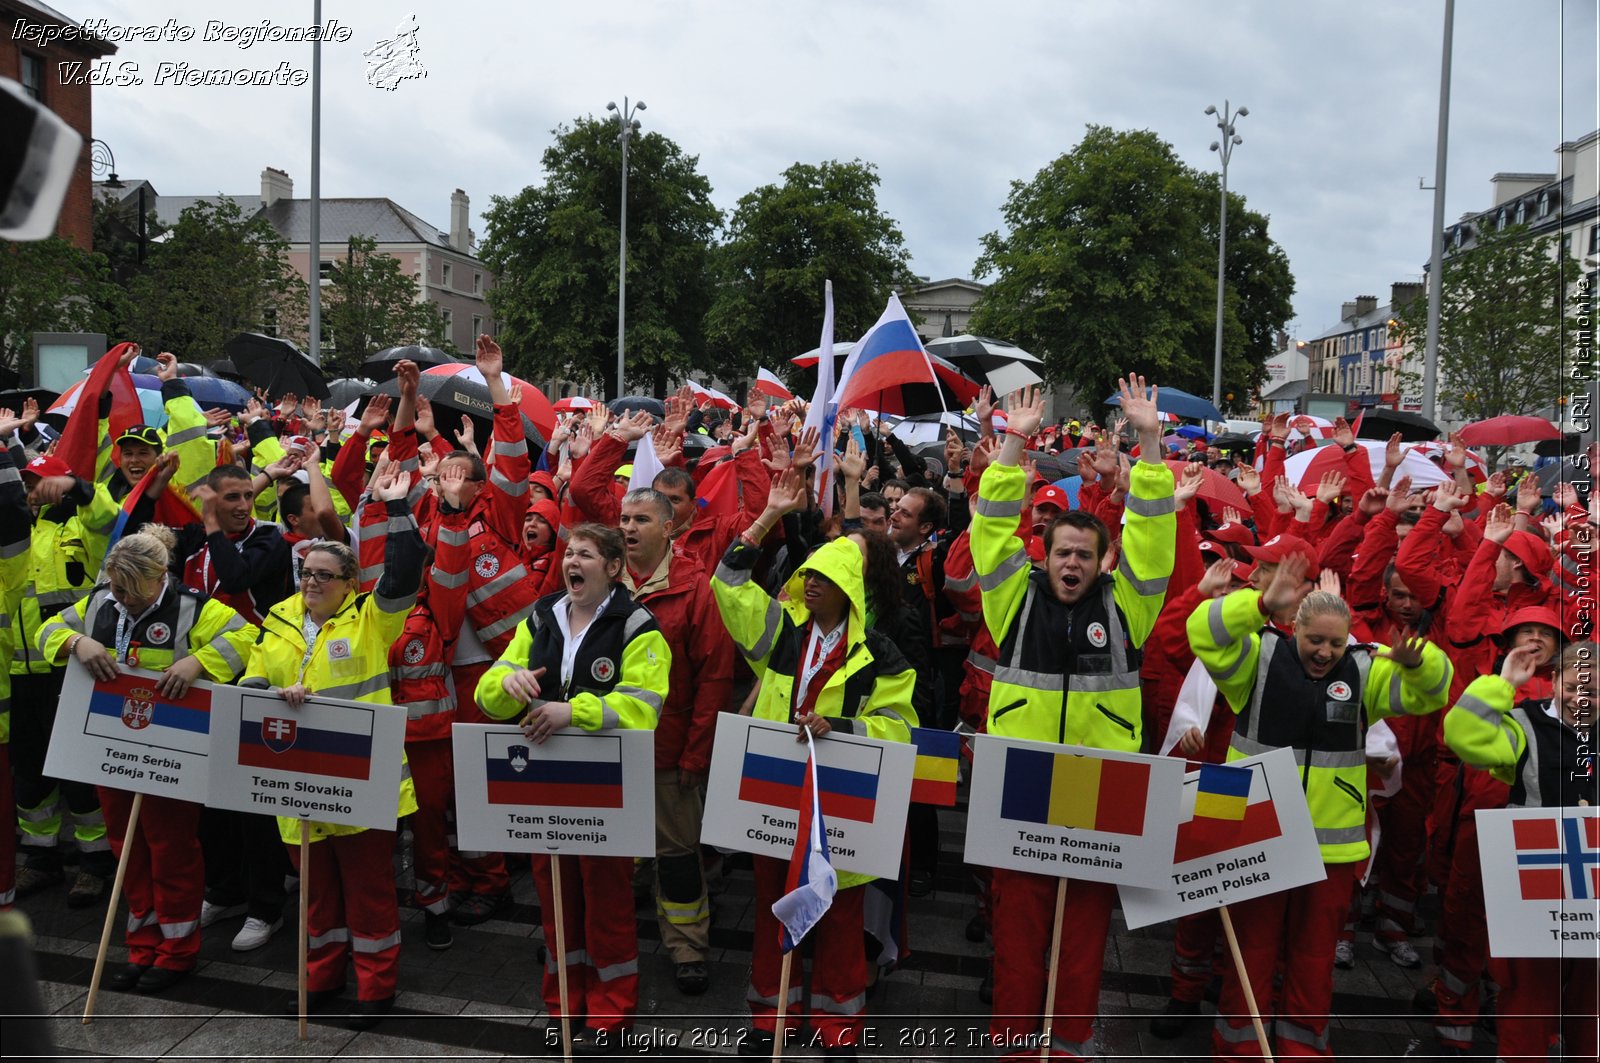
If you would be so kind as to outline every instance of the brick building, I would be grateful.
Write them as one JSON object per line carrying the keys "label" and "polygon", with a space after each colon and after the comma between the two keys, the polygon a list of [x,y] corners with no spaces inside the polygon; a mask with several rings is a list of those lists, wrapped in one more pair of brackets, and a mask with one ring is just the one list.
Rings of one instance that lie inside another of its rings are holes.
{"label": "brick building", "polygon": [[[92,90],[86,79],[62,78],[63,64],[80,63],[85,72],[90,64],[113,54],[116,46],[94,37],[77,22],[46,5],[32,0],[0,0],[0,20],[8,39],[0,49],[0,75],[18,81],[29,95],[41,102],[84,137],[83,151],[65,197],[55,232],[85,250],[92,250],[92,209],[90,143],[92,136]],[[39,39],[52,33],[37,31],[38,27],[68,29],[64,37],[40,44]]]}

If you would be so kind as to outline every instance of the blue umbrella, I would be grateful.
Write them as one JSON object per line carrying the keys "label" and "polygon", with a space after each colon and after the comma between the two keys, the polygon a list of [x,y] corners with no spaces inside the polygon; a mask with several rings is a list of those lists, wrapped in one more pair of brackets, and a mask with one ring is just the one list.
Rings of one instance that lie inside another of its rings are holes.
{"label": "blue umbrella", "polygon": [[1182,425],[1175,430],[1175,434],[1191,440],[1203,440],[1210,443],[1213,434],[1205,431],[1202,427],[1195,425]]}
{"label": "blue umbrella", "polygon": [[202,409],[223,408],[235,413],[241,412],[252,396],[249,390],[236,382],[220,377],[191,376],[182,378],[195,401]]}
{"label": "blue umbrella", "polygon": [[[1224,419],[1222,412],[1208,400],[1176,388],[1160,387],[1156,405],[1158,410],[1182,418],[1194,420],[1211,420],[1220,421]],[[1107,405],[1120,406],[1120,396],[1115,394],[1105,400]]]}
{"label": "blue umbrella", "polygon": [[1082,482],[1081,476],[1073,475],[1054,481],[1053,485],[1062,489],[1067,495],[1072,507],[1076,509],[1079,505],[1079,492]]}

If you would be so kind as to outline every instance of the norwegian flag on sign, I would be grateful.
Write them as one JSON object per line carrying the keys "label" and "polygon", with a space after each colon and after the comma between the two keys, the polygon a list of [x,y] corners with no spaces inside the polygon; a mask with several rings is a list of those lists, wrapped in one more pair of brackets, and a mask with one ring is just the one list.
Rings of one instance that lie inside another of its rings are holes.
{"label": "norwegian flag on sign", "polygon": [[1600,819],[1563,817],[1559,819],[1519,819],[1512,824],[1519,886],[1523,900],[1553,901],[1566,900],[1593,900],[1600,896]]}

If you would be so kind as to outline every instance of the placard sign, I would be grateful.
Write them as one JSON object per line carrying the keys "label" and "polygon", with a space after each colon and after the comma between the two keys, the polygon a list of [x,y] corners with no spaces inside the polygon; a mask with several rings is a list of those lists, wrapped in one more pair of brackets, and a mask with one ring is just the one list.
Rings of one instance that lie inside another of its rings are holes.
{"label": "placard sign", "polygon": [[1476,811],[1480,845],[1480,864],[1492,957],[1537,957],[1594,960],[1600,957],[1600,807],[1581,806]]}
{"label": "placard sign", "polygon": [[[719,715],[710,768],[708,798],[701,830],[701,843],[788,860],[795,844],[798,806],[808,754],[795,725],[726,713]],[[917,752],[911,744],[888,742],[834,732],[816,740],[819,801],[826,826],[830,860],[836,869],[896,879],[900,876],[905,827]]]}
{"label": "placard sign", "polygon": [[652,731],[624,729],[593,732],[571,727],[554,732],[540,745],[531,744],[516,725],[457,724],[452,727],[456,796],[456,828],[460,847],[466,850],[616,856],[653,856],[656,851],[654,784],[654,735]]}
{"label": "placard sign", "polygon": [[1178,817],[1173,866],[1160,888],[1122,883],[1119,889],[1124,916],[1130,929],[1323,880],[1325,870],[1291,749],[1277,749],[1262,755],[1203,767],[1185,777]]}
{"label": "placard sign", "polygon": [[114,680],[99,682],[75,659],[68,665],[45,763],[45,776],[200,803],[207,802],[209,736],[214,686],[198,682],[180,699],[157,693],[158,674],[146,671],[122,669]]}
{"label": "placard sign", "polygon": [[256,689],[216,688],[213,698],[210,761],[210,806],[349,826],[393,830],[396,824],[406,718],[405,708],[311,696],[296,710],[275,693]]}
{"label": "placard sign", "polygon": [[1177,825],[1175,815],[1185,774],[1183,761],[1171,758],[977,735],[965,849],[967,863],[1096,881],[1145,884],[1169,879]]}

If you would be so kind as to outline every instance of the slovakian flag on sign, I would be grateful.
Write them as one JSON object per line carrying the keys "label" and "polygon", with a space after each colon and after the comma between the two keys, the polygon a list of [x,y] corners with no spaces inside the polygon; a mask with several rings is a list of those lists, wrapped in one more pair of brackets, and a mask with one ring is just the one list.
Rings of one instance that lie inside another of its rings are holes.
{"label": "slovakian flag on sign", "polygon": [[[793,728],[750,727],[739,788],[739,799],[798,811],[807,774],[807,756],[804,748],[796,742]],[[881,752],[873,747],[844,742],[826,742],[816,768],[820,809],[827,817],[870,823],[875,819],[878,782],[881,766]]]}
{"label": "slovakian flag on sign", "polygon": [[211,700],[210,690],[194,688],[181,698],[171,698],[156,691],[153,681],[147,677],[119,674],[114,680],[95,682],[84,731],[98,737],[128,741],[204,756],[208,753]]}
{"label": "slovakian flag on sign", "polygon": [[581,808],[623,808],[624,797],[621,740],[615,735],[553,735],[540,746],[532,746],[519,734],[493,733],[485,735],[485,773],[488,803],[498,805],[576,807]]}
{"label": "slovakian flag on sign", "polygon": [[962,744],[960,735],[953,731],[924,728],[911,728],[911,740],[917,751],[911,794],[912,802],[952,808],[957,802],[957,788]]}
{"label": "slovakian flag on sign", "polygon": [[1144,834],[1150,770],[1147,764],[1071,753],[1061,753],[1007,746],[1000,816],[1017,821],[1138,836]]}
{"label": "slovakian flag on sign", "polygon": [[1186,779],[1186,806],[1189,792],[1195,796],[1187,818],[1180,820],[1176,837],[1174,862],[1179,863],[1278,838],[1282,832],[1267,773],[1260,764],[1245,766],[1202,764],[1199,772]]}
{"label": "slovakian flag on sign", "polygon": [[1561,817],[1518,819],[1512,824],[1519,885],[1523,899],[1540,901],[1593,900],[1600,896],[1600,818]]}
{"label": "slovakian flag on sign", "polygon": [[[298,714],[276,699],[246,698],[241,713],[238,760],[240,765],[280,771],[362,780],[371,778],[373,710],[319,705],[320,726],[307,726]],[[330,715],[337,722],[334,727],[325,722]]]}
{"label": "slovakian flag on sign", "polygon": [[837,890],[838,879],[829,859],[824,814],[818,792],[819,769],[816,763],[814,740],[808,732],[806,741],[811,753],[802,763],[802,778],[795,845],[786,877],[785,894],[770,906],[780,925],[780,948],[786,953],[794,949],[827,912]]}

